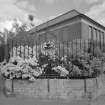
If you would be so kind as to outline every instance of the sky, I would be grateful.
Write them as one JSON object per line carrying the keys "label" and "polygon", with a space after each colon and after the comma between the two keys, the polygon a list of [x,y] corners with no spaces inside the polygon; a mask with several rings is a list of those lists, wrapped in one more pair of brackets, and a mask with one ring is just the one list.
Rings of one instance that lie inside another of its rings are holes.
{"label": "sky", "polygon": [[96,21],[97,21],[101,24],[105,26],[105,0],[0,0],[0,28],[2,27],[4,23],[7,24],[11,24],[6,21],[10,20],[9,21],[15,18],[17,18],[24,22],[28,22],[27,16],[28,14],[32,14],[35,18],[34,19],[35,25],[38,25],[44,22],[54,18],[60,15],[73,9],[75,9],[82,13],[86,14],[88,16]]}

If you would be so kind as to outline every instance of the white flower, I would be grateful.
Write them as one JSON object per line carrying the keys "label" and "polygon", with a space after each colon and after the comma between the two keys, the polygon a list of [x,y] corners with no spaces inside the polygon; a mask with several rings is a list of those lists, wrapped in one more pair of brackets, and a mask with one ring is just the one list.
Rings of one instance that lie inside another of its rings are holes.
{"label": "white flower", "polygon": [[22,74],[22,79],[30,78],[32,76],[29,74]]}
{"label": "white flower", "polygon": [[5,75],[4,76],[8,77],[9,75],[10,79],[12,79],[16,76],[18,72],[22,71],[22,68],[16,65],[9,63],[8,63],[1,68],[1,73]]}
{"label": "white flower", "polygon": [[53,70],[59,73],[60,73],[61,76],[65,76],[69,74],[69,70],[68,72],[64,67],[60,66],[59,66],[52,68]]}
{"label": "white flower", "polygon": [[44,69],[39,68],[41,67],[36,67],[36,69],[32,71],[32,75],[36,76],[37,77],[41,75]]}
{"label": "white flower", "polygon": [[81,73],[81,71],[78,67],[78,66],[73,65],[73,69],[72,73],[80,75]]}
{"label": "white flower", "polygon": [[67,56],[65,56],[61,58],[62,61],[66,61],[67,60]]}
{"label": "white flower", "polygon": [[30,66],[26,65],[25,66],[22,70],[23,73],[30,73],[28,72],[32,70],[32,68]]}
{"label": "white flower", "polygon": [[37,60],[33,58],[30,58],[25,60],[27,64],[34,66],[37,66],[38,65]]}
{"label": "white flower", "polygon": [[43,43],[42,47],[41,52],[46,55],[54,55],[55,54],[55,50],[54,47],[55,49],[54,42],[49,42],[51,41]]}
{"label": "white flower", "polygon": [[37,80],[32,76],[29,78],[29,81],[33,82]]}
{"label": "white flower", "polygon": [[33,74],[34,76],[38,77],[40,74],[40,72],[34,71]]}
{"label": "white flower", "polygon": [[16,73],[15,76],[16,78],[20,78],[22,76],[21,73]]}
{"label": "white flower", "polygon": [[17,66],[22,67],[25,65],[26,65],[26,64],[25,60],[22,60],[18,62]]}
{"label": "white flower", "polygon": [[6,72],[7,70],[10,71],[14,70],[16,67],[17,66],[10,63],[9,63],[5,65],[1,68],[1,72]]}
{"label": "white flower", "polygon": [[41,66],[44,68],[48,66],[48,65],[49,64],[45,64]]}

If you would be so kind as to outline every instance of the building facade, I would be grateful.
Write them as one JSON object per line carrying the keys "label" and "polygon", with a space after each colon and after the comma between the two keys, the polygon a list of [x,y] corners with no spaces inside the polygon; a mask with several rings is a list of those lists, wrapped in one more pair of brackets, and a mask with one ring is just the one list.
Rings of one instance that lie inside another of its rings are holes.
{"label": "building facade", "polygon": [[71,41],[73,40],[82,38],[83,39],[88,39],[101,40],[101,42],[103,42],[105,38],[104,39],[105,35],[105,27],[100,24],[97,22],[93,20],[87,16],[75,10],[71,10],[73,11],[70,11],[49,21],[38,26],[31,30],[30,29],[30,34],[35,34],[36,38],[35,37],[36,41],[37,41],[41,42],[49,40],[55,40],[61,42],[67,41]]}

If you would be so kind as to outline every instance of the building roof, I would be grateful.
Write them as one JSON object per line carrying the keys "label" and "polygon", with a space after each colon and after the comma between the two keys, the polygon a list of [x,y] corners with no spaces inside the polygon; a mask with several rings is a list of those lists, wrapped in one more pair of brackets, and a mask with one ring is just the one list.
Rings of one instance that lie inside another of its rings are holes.
{"label": "building roof", "polygon": [[47,29],[47,28],[55,25],[62,22],[72,19],[76,17],[80,17],[88,20],[94,24],[95,24],[105,30],[105,27],[92,19],[85,15],[81,13],[74,9],[61,15],[53,19],[41,24],[38,26],[37,26],[28,32],[32,34],[41,30]]}

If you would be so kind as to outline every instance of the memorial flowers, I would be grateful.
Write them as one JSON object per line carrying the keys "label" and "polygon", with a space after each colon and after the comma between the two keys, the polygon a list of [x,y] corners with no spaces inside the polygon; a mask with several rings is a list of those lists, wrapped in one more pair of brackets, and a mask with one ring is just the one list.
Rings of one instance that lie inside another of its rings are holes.
{"label": "memorial flowers", "polygon": [[81,78],[86,77],[86,78],[99,76],[102,68],[102,59],[98,57],[92,56],[92,57],[90,56],[92,55],[85,51],[83,54],[83,51],[79,52],[79,55],[78,52],[73,57],[71,56],[66,56],[60,57],[62,56],[57,55],[56,50],[57,50],[54,44],[54,42],[52,42],[48,41],[50,42],[46,42],[40,46],[42,46],[42,48],[39,52],[37,56],[37,58],[35,55],[24,58],[23,58],[20,56],[15,56],[11,57],[8,63],[2,64],[1,68],[1,72],[4,76],[5,77],[11,79],[27,79],[31,81],[35,81],[35,77],[36,78],[43,76],[48,77],[52,75],[53,73],[53,76],[56,75],[60,77],[77,78]]}
{"label": "memorial flowers", "polygon": [[4,77],[11,79],[19,79],[17,78],[28,79],[26,78],[30,79],[32,77],[36,77],[42,74],[43,71],[41,67],[38,67],[38,64],[36,58],[35,60],[35,56],[34,58],[26,59],[25,60],[20,57],[12,57],[9,62],[5,65],[2,65],[1,72],[2,73]]}
{"label": "memorial flowers", "polygon": [[56,67],[54,67],[51,69],[59,73],[61,77],[62,76],[67,76],[69,73],[69,71],[64,68],[66,67],[58,66]]}

